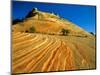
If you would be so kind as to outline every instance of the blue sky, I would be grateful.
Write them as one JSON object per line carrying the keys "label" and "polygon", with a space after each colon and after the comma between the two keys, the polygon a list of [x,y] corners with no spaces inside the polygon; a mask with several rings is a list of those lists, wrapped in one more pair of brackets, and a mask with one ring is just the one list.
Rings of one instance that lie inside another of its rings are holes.
{"label": "blue sky", "polygon": [[89,32],[91,32],[95,33],[96,15],[96,8],[95,6],[77,5],[67,4],[63,4],[47,3],[32,2],[18,1],[13,1],[12,6],[12,15],[13,19],[19,19],[24,18],[31,9],[35,7],[39,9],[41,11],[49,12],[53,13],[52,12],[59,15],[59,16],[68,20],[81,27],[85,30]]}

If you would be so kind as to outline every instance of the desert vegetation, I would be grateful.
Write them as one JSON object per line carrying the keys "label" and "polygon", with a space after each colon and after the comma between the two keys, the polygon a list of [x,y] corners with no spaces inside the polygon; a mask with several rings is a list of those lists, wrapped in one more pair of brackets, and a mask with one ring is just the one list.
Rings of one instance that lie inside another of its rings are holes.
{"label": "desert vegetation", "polygon": [[69,30],[63,28],[61,31],[62,35],[68,35],[69,31]]}
{"label": "desert vegetation", "polygon": [[29,28],[29,33],[34,33],[36,31],[34,27],[33,26]]}
{"label": "desert vegetation", "polygon": [[96,35],[92,32],[88,32],[91,34],[94,36]]}

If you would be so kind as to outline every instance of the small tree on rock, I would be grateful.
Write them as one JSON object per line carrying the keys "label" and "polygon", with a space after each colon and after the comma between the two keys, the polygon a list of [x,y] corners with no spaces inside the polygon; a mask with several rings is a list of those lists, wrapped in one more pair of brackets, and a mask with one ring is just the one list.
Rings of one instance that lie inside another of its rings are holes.
{"label": "small tree on rock", "polygon": [[33,26],[29,28],[29,32],[32,33],[34,33],[36,31],[34,27]]}
{"label": "small tree on rock", "polygon": [[89,33],[92,34],[93,36],[96,35],[92,32]]}
{"label": "small tree on rock", "polygon": [[61,31],[62,35],[68,35],[69,31],[68,30],[63,28]]}

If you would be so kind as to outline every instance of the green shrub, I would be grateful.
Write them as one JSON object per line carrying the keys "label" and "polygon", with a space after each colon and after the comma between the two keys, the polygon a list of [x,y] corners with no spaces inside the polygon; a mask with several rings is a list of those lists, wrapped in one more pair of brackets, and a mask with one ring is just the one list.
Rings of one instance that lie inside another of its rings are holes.
{"label": "green shrub", "polygon": [[34,33],[36,31],[34,27],[33,26],[29,28],[29,33]]}
{"label": "green shrub", "polygon": [[69,31],[69,30],[63,28],[61,31],[62,35],[68,35]]}
{"label": "green shrub", "polygon": [[92,34],[93,36],[96,35],[92,32],[89,33]]}

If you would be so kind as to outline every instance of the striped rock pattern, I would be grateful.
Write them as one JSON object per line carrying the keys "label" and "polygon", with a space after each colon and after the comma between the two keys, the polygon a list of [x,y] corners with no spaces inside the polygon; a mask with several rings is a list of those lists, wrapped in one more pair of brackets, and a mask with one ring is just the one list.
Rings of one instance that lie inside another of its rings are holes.
{"label": "striped rock pattern", "polygon": [[[13,31],[12,36],[12,69],[13,73],[27,73],[38,72],[61,71],[69,70],[86,69],[91,69],[95,68],[95,42],[89,43],[92,40],[86,41],[88,39],[82,39],[84,40],[77,38],[79,37],[75,38],[73,37],[71,40],[70,37],[62,37],[53,35],[49,35],[33,33],[24,33],[18,32],[14,33]],[[82,43],[79,43],[80,42]]]}

